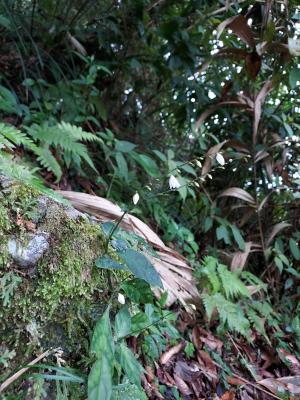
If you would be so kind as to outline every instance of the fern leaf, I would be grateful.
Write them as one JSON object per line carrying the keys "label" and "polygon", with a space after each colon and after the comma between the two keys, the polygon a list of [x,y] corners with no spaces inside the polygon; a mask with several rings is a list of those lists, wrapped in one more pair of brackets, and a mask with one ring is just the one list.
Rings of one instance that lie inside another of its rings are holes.
{"label": "fern leaf", "polygon": [[213,257],[209,256],[204,258],[202,272],[207,278],[212,287],[212,293],[217,293],[220,289],[221,286],[219,278],[216,270],[217,266],[217,260]]}
{"label": "fern leaf", "polygon": [[56,176],[57,180],[58,181],[59,181],[62,175],[62,171],[60,166],[59,164],[49,149],[49,148],[45,147],[41,148],[37,147],[35,147],[34,152],[38,157],[37,159],[42,166],[46,169],[51,172]]}
{"label": "fern leaf", "polygon": [[260,289],[262,289],[265,291],[267,291],[267,285],[262,282],[258,277],[248,271],[242,271],[241,276],[245,281],[251,285],[255,285],[256,286]]}
{"label": "fern leaf", "polygon": [[74,138],[74,140],[78,141],[97,142],[101,142],[101,139],[96,136],[95,134],[88,132],[84,131],[81,127],[76,126],[66,122],[62,122],[57,125],[58,130],[64,134]]}
{"label": "fern leaf", "polygon": [[240,296],[249,297],[250,297],[250,293],[245,285],[239,278],[236,274],[228,270],[227,266],[223,265],[224,264],[219,264],[218,267],[218,271],[227,299],[232,298]]}
{"label": "fern leaf", "polygon": [[271,344],[269,339],[266,333],[265,328],[265,319],[259,316],[253,308],[249,307],[247,307],[246,311],[249,319],[252,323],[254,327],[260,334],[264,336],[264,337],[270,345]]}

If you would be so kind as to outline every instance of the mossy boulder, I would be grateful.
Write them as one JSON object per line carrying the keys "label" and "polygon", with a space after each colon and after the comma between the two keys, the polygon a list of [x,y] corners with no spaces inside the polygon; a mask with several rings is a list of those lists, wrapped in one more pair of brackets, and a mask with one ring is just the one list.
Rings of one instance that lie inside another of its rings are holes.
{"label": "mossy boulder", "polygon": [[[8,376],[13,370],[30,361],[37,354],[49,348],[58,347],[63,349],[65,357],[70,360],[69,364],[74,366],[78,360],[88,353],[88,339],[94,325],[106,306],[112,277],[108,281],[106,271],[95,268],[95,261],[105,250],[105,237],[100,226],[96,221],[72,208],[54,200],[25,185],[9,182],[0,176],[0,300],[1,304],[0,311],[0,362],[3,354],[10,354],[0,367],[6,366],[5,374]],[[118,276],[114,275],[113,284],[118,280]],[[108,252],[113,255],[112,249]]]}

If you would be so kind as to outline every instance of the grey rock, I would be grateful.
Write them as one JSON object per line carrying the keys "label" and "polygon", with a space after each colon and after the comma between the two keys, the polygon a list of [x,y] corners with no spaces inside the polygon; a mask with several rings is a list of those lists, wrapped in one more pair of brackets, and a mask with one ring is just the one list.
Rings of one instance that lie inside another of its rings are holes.
{"label": "grey rock", "polygon": [[65,211],[67,215],[70,219],[74,220],[80,217],[87,219],[87,216],[83,213],[79,211],[72,207],[67,207],[65,210]]}
{"label": "grey rock", "polygon": [[30,235],[31,237],[26,245],[22,244],[20,241],[15,238],[10,238],[8,242],[8,251],[9,253],[16,263],[22,267],[34,266],[43,255],[49,248],[48,235],[45,233],[38,233],[40,234]]}
{"label": "grey rock", "polygon": [[37,208],[36,206],[36,211],[35,215],[32,216],[32,222],[36,223],[35,224],[41,221],[45,216],[50,203],[51,203],[51,200],[47,197],[43,195],[42,195],[38,197]]}

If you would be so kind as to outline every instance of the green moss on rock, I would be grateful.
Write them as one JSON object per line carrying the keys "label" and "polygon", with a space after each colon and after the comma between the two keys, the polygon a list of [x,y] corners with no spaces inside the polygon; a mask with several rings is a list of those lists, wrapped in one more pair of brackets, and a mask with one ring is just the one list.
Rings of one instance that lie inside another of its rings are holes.
{"label": "green moss on rock", "polygon": [[[106,306],[109,295],[109,288],[106,271],[95,268],[95,260],[104,252],[105,238],[100,226],[92,223],[85,215],[76,215],[76,211],[43,196],[27,187],[13,185],[5,196],[0,197],[0,222],[1,254],[5,254],[0,265],[0,279],[12,271],[23,280],[13,291],[8,304],[0,309],[0,334],[3,346],[11,351],[16,351],[16,356],[9,364],[11,370],[28,361],[27,356],[32,358],[33,354],[50,347],[61,347],[70,358],[70,364],[75,365],[79,354],[87,354],[86,344],[90,332],[95,322]],[[17,265],[7,253],[7,242],[12,235],[23,243],[29,235],[36,233],[46,233],[49,243],[49,248],[36,265],[24,268]],[[116,278],[123,276],[121,272]],[[9,289],[0,287],[2,291]]]}

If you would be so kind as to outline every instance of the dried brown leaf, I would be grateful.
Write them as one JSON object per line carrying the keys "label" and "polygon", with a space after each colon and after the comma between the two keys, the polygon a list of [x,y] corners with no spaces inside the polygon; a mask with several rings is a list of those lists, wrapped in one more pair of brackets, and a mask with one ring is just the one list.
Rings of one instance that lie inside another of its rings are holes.
{"label": "dried brown leaf", "polygon": [[210,172],[212,165],[212,161],[214,157],[221,149],[227,141],[226,140],[213,146],[207,151],[205,161],[203,167],[201,171],[201,176],[205,176],[206,174]]}
{"label": "dried brown leaf", "polygon": [[234,394],[236,393],[229,391],[227,391],[222,395],[221,400],[234,400],[236,395]]}
{"label": "dried brown leaf", "polygon": [[259,161],[268,157],[269,157],[270,154],[267,152],[263,150],[258,151],[255,155],[255,163],[259,162]]}
{"label": "dried brown leaf", "polygon": [[177,389],[179,390],[182,395],[187,396],[192,394],[193,393],[192,391],[186,383],[176,374],[174,374],[174,381],[175,379]]}
{"label": "dried brown leaf", "polygon": [[194,362],[188,363],[180,360],[176,362],[175,368],[174,370],[177,376],[178,376],[186,382],[190,383],[200,375],[200,370],[198,364]]}
{"label": "dried brown leaf", "polygon": [[251,79],[255,80],[260,70],[261,66],[261,58],[256,51],[254,51],[252,52],[247,54],[246,58],[245,59],[245,68],[247,72]]}
{"label": "dried brown leaf", "polygon": [[216,104],[210,107],[203,112],[200,116],[196,122],[194,126],[195,131],[197,132],[204,121],[212,114],[219,109],[226,106],[245,107],[245,104],[241,103],[239,100],[230,100],[226,101],[223,101]]}
{"label": "dried brown leaf", "polygon": [[268,246],[270,245],[272,241],[278,233],[282,231],[282,230],[291,226],[291,224],[286,222],[281,222],[279,223],[274,225],[266,241],[266,245]]}
{"label": "dried brown leaf", "polygon": [[181,341],[180,343],[172,347],[167,351],[160,356],[160,363],[163,365],[167,364],[170,360],[175,355],[179,353],[185,348],[186,344],[186,342],[185,341]]}
{"label": "dried brown leaf", "polygon": [[87,52],[81,43],[73,36],[68,32],[67,33],[67,37],[70,43],[75,50],[82,55],[85,56],[87,55]]}
{"label": "dried brown leaf", "polygon": [[231,270],[234,271],[238,269],[242,269],[241,270],[244,268],[251,250],[252,244],[252,242],[245,242],[245,249],[243,252],[239,251],[234,253],[231,263]]}
{"label": "dried brown leaf", "polygon": [[223,346],[223,342],[215,337],[209,332],[205,330],[201,327],[200,326],[196,326],[193,330],[193,337],[192,335],[193,342],[196,348],[199,349],[202,347],[201,342],[205,344],[208,348],[209,349],[213,351],[216,350],[220,354]]}
{"label": "dried brown leaf", "polygon": [[252,31],[247,22],[246,18],[242,15],[237,15],[239,16],[234,16],[229,18],[224,21],[217,27],[218,37],[218,39],[225,28],[230,29],[245,43],[251,48],[255,48],[255,43]]}
{"label": "dried brown leaf", "polygon": [[269,389],[272,393],[276,394],[281,393],[281,394],[285,393],[289,393],[293,395],[294,396],[300,396],[300,376],[298,375],[296,376],[289,376],[276,379],[274,378],[270,378],[258,381],[259,384]]}
{"label": "dried brown leaf", "polygon": [[253,133],[253,143],[256,144],[257,135],[258,131],[258,128],[261,116],[262,110],[262,106],[264,102],[266,97],[271,90],[273,85],[271,80],[267,80],[256,97],[254,104],[254,112]]}
{"label": "dried brown leaf", "polygon": [[251,195],[243,189],[236,187],[232,187],[223,191],[218,197],[222,197],[226,196],[235,197],[245,201],[249,203],[254,205],[255,204],[255,200],[252,195]]}
{"label": "dried brown leaf", "polygon": [[244,381],[243,381],[237,377],[227,376],[226,375],[226,380],[230,385],[237,386],[244,385]]}

